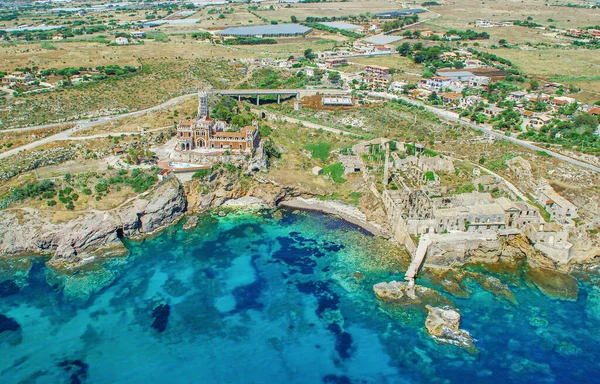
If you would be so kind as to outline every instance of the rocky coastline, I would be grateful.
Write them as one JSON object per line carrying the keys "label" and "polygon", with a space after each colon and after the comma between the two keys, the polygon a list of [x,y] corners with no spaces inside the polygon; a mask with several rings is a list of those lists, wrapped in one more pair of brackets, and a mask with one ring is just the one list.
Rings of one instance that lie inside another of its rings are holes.
{"label": "rocky coastline", "polygon": [[58,221],[52,212],[44,212],[31,208],[0,211],[0,224],[4,229],[0,242],[0,257],[4,258],[21,256],[42,255],[50,256],[48,266],[58,269],[72,269],[104,258],[126,255],[127,251],[121,239],[148,236],[176,222],[184,216],[187,208],[187,200],[182,186],[175,178],[160,184],[147,194],[138,197],[110,211],[94,211],[90,210],[74,214],[73,219]]}
{"label": "rocky coastline", "polygon": [[[188,216],[187,227],[193,227],[195,214],[212,211],[271,209],[280,208],[320,212],[335,215],[346,221],[355,225],[374,235],[394,239],[386,222],[376,222],[358,207],[333,200],[322,200],[300,187],[280,185],[255,173],[249,183],[242,183],[239,178],[226,174],[221,174],[212,179],[203,181],[208,187],[208,191],[203,192],[194,183],[183,185],[175,178],[162,182],[150,191],[110,211],[100,211],[86,210],[67,220],[57,221],[52,213],[41,211],[31,208],[0,210],[0,225],[6,229],[0,238],[0,258],[39,255],[50,256],[48,266],[58,269],[72,269],[107,258],[127,255],[127,250],[122,242],[123,238],[140,238],[152,235]],[[524,258],[531,267],[546,270],[569,272],[563,265],[557,265],[534,248],[524,236],[515,236],[507,240],[491,242],[488,246],[462,250],[454,244],[436,244],[424,266],[442,270],[472,263],[493,264],[505,259]],[[539,288],[545,292],[557,291],[552,286],[547,289],[543,285]]]}

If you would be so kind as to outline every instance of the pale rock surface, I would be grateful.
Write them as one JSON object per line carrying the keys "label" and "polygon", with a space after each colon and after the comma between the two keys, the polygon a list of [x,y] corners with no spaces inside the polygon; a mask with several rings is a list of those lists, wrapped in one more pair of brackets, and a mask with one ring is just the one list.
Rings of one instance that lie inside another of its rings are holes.
{"label": "pale rock surface", "polygon": [[82,212],[66,222],[54,223],[52,213],[33,209],[0,211],[0,227],[5,228],[0,237],[0,256],[14,256],[34,254],[52,254],[50,265],[57,267],[70,267],[87,263],[99,256],[121,255],[126,253],[121,237],[135,237],[149,234],[178,220],[186,211],[186,199],[181,184],[174,178],[157,187],[147,195],[133,200],[118,208],[107,211],[90,211]]}
{"label": "pale rock surface", "polygon": [[427,305],[428,314],[425,325],[428,333],[437,341],[441,343],[454,345],[473,350],[475,349],[471,336],[468,332],[460,329],[460,321],[461,317],[457,310],[450,307],[434,307]]}

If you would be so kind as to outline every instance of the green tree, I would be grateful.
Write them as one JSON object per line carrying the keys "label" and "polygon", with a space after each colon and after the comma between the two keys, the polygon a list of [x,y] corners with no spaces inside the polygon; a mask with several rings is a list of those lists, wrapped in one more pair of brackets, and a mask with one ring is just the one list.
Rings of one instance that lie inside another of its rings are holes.
{"label": "green tree", "polygon": [[399,46],[397,47],[397,51],[400,55],[405,57],[410,55],[412,52],[412,48],[410,44],[411,43],[405,42]]}
{"label": "green tree", "polygon": [[537,90],[539,87],[539,81],[536,79],[531,79],[530,82],[530,89],[533,90]]}
{"label": "green tree", "polygon": [[311,48],[307,48],[304,52],[304,57],[309,60],[314,60],[317,56],[313,51]]}

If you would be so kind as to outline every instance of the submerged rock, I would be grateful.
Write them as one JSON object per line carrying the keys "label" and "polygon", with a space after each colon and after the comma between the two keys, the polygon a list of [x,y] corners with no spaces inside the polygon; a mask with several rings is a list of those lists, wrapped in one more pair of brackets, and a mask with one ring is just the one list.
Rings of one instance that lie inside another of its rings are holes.
{"label": "submerged rock", "polygon": [[446,292],[456,297],[468,299],[472,293],[465,285],[463,282],[468,275],[465,271],[448,269],[446,270],[432,268],[427,271],[427,274],[430,278],[433,284],[438,285]]}
{"label": "submerged rock", "polygon": [[14,280],[8,280],[0,282],[0,298],[5,297],[18,293],[20,290],[19,286],[16,284]]}
{"label": "submerged rock", "polygon": [[14,319],[10,317],[0,314],[0,344],[5,342],[13,346],[21,343],[22,339],[22,329],[20,324]]}
{"label": "submerged rock", "polygon": [[471,352],[476,352],[471,336],[468,332],[460,329],[460,321],[461,317],[457,310],[447,307],[434,307],[427,305],[426,307],[429,312],[425,323],[427,331],[435,340],[441,343],[459,346],[460,347],[465,348]]}
{"label": "submerged rock", "polygon": [[154,308],[152,312],[152,316],[154,320],[151,326],[158,332],[161,333],[165,331],[168,324],[170,313],[171,308],[169,304],[160,304]]}
{"label": "submerged rock", "polygon": [[495,277],[487,275],[479,274],[474,274],[475,279],[481,286],[485,290],[495,295],[495,296],[504,298],[513,304],[517,305],[518,303],[514,295],[510,290],[508,286],[499,279]]}
{"label": "submerged rock", "polygon": [[568,300],[575,301],[577,300],[579,288],[576,279],[567,274],[544,268],[530,268],[526,275],[527,279],[532,282],[545,294],[551,297],[560,299],[561,300]]}
{"label": "submerged rock", "polygon": [[586,313],[588,317],[597,321],[600,321],[600,287],[592,286],[589,292],[586,300],[585,309]]}
{"label": "submerged rock", "polygon": [[83,382],[87,377],[89,365],[82,361],[83,360],[65,360],[58,363],[58,366],[64,369],[70,376],[70,384],[78,384]]}
{"label": "submerged rock", "polygon": [[346,376],[331,374],[327,374],[329,375],[325,375],[322,379],[323,384],[352,384],[352,381]]}
{"label": "submerged rock", "polygon": [[63,293],[66,299],[71,300],[87,300],[94,294],[113,283],[115,277],[112,272],[99,266],[98,268],[71,275],[60,273],[53,277],[56,280],[63,283]]}

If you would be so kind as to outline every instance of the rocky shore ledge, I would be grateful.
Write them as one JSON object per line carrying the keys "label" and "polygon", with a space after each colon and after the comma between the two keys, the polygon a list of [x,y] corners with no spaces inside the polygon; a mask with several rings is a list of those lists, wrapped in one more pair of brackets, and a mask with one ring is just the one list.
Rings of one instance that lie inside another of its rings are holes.
{"label": "rocky shore ledge", "polygon": [[73,218],[58,220],[54,212],[42,211],[33,208],[21,209],[11,209],[0,211],[0,227],[4,228],[0,241],[0,257],[38,254],[51,256],[48,264],[55,268],[73,268],[93,261],[100,257],[124,255],[127,251],[121,239],[125,237],[132,238],[149,235],[179,220],[185,213],[187,206],[186,197],[181,184],[177,179],[172,179],[159,185],[146,195],[142,195],[110,211],[100,211],[88,210],[81,212],[72,212]]}

